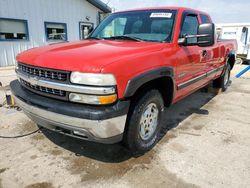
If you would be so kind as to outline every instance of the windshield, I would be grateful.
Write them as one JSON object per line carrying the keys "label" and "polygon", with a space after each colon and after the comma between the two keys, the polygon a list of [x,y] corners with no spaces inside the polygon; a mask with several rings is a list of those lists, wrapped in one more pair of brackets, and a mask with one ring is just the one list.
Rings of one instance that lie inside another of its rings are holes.
{"label": "windshield", "polygon": [[94,38],[116,40],[128,40],[130,39],[140,41],[165,42],[170,42],[172,38],[172,33],[173,27],[175,20],[176,11],[172,10],[149,10],[145,11],[137,11],[117,13],[112,14],[103,21],[96,29],[89,38]]}

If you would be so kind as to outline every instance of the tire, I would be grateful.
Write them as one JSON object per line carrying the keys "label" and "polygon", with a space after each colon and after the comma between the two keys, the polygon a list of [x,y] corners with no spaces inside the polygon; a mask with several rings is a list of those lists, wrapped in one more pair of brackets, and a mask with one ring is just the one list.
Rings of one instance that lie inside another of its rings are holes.
{"label": "tire", "polygon": [[157,90],[151,90],[142,95],[138,95],[132,104],[131,108],[129,112],[124,136],[123,141],[126,146],[133,154],[138,156],[143,154],[152,149],[159,140],[162,127],[162,118],[164,110],[164,102],[161,93]]}
{"label": "tire", "polygon": [[238,64],[240,65],[244,62],[243,61],[241,58],[237,58],[236,60],[236,64]]}
{"label": "tire", "polygon": [[220,75],[222,76],[213,81],[213,84],[214,88],[221,88],[223,92],[227,90],[230,85],[231,81],[230,82],[231,68],[229,64],[227,64],[225,69],[222,75]]}

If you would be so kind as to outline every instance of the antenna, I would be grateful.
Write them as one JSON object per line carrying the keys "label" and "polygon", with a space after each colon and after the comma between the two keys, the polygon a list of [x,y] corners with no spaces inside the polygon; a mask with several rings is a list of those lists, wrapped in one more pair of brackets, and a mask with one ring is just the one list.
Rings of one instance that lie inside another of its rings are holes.
{"label": "antenna", "polygon": [[108,5],[111,1],[112,0],[107,0],[106,5]]}

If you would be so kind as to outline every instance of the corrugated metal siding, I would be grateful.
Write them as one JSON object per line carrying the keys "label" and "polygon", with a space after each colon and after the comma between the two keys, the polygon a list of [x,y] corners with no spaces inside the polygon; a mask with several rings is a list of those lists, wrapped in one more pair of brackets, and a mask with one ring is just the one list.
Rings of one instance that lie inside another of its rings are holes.
{"label": "corrugated metal siding", "polygon": [[[44,24],[45,21],[52,22],[61,22],[67,24],[67,32],[69,41],[79,40],[79,22],[93,22],[96,26],[98,13],[100,10],[89,3],[85,0],[0,0],[0,18],[6,18],[21,19],[28,20],[29,37],[29,41],[0,41],[0,66],[6,66],[15,65],[15,56],[19,53],[30,48],[45,45],[47,44],[46,40]],[[86,20],[86,16],[90,17],[89,21]]]}

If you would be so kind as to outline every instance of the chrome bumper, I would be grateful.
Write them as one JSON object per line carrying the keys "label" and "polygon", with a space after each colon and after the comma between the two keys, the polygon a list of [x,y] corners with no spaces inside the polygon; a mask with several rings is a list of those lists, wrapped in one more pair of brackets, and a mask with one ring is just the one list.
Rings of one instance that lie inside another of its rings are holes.
{"label": "chrome bumper", "polygon": [[17,97],[15,97],[16,104],[22,109],[27,116],[39,125],[48,129],[70,136],[75,137],[86,140],[108,144],[112,144],[121,141],[125,127],[127,115],[125,115],[105,120],[90,120],[73,117],[68,116],[44,110],[28,104],[24,102]]}

